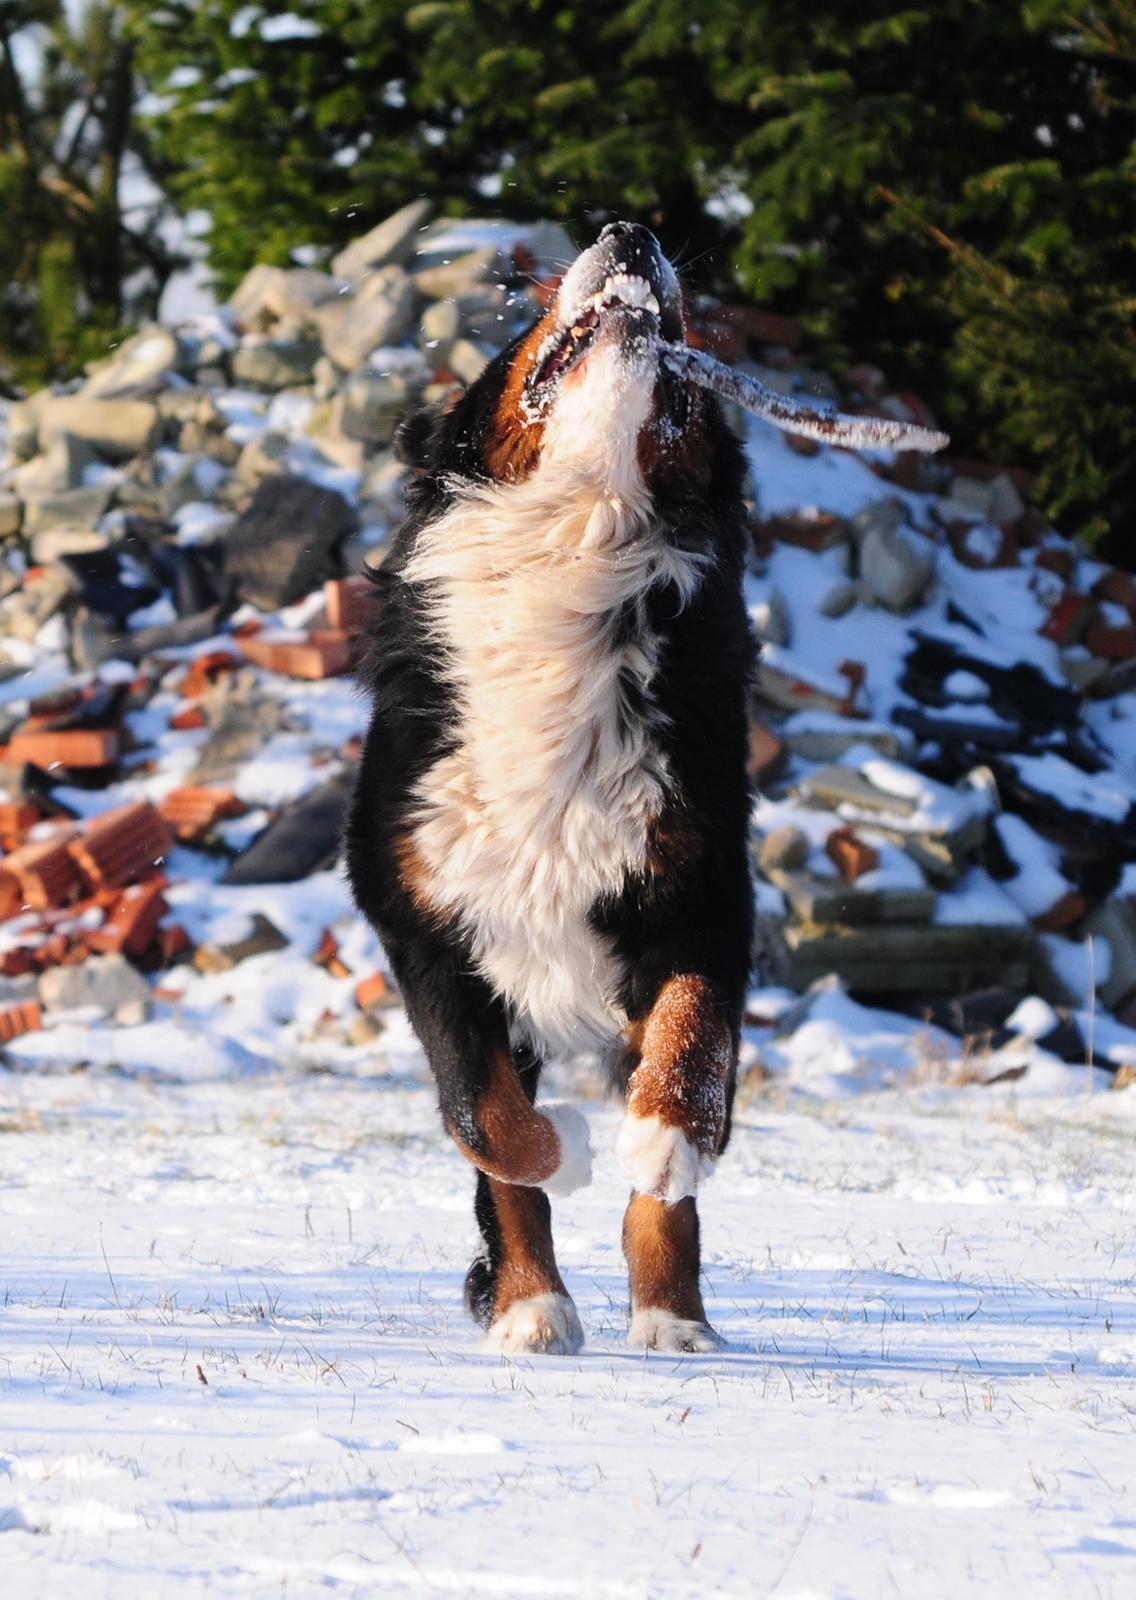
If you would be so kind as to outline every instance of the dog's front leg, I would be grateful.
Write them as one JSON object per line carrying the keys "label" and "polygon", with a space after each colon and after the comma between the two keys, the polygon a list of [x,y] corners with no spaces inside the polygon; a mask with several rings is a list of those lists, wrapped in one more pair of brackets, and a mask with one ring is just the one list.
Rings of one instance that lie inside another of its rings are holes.
{"label": "dog's front leg", "polygon": [[623,1241],[629,1268],[632,1310],[630,1342],[649,1348],[671,1351],[704,1351],[719,1347],[722,1341],[707,1322],[699,1285],[699,1229],[695,1193],[699,1181],[711,1172],[725,1135],[734,1076],[736,1047],[733,1032],[708,981],[698,976],[681,975],[664,983],[647,1015],[632,1030],[631,1050],[637,1059],[627,1083],[627,1109],[616,1150],[635,1188],[624,1218]]}
{"label": "dog's front leg", "polygon": [[447,1131],[478,1171],[476,1213],[485,1248],[471,1267],[466,1282],[466,1300],[475,1318],[488,1328],[486,1347],[506,1353],[534,1352],[573,1353],[584,1342],[579,1319],[556,1265],[547,1192],[563,1196],[591,1180],[591,1155],[586,1121],[570,1106],[534,1107],[540,1064],[530,1052],[510,1050],[504,1009],[458,951],[420,939],[412,949],[390,950],[413,1024],[427,1054],[438,1086],[440,1107]]}
{"label": "dog's front leg", "polygon": [[570,1106],[553,1106],[541,1114],[531,1104],[540,1067],[534,1064],[521,1079],[508,1055],[499,1052],[493,1059],[486,1084],[471,1098],[445,1109],[447,1126],[458,1144],[479,1169],[476,1212],[486,1248],[467,1275],[466,1300],[475,1317],[488,1327],[485,1347],[504,1353],[575,1353],[584,1342],[577,1313],[557,1267],[551,1228],[551,1207],[545,1190],[564,1195],[589,1180],[591,1159],[585,1122]]}

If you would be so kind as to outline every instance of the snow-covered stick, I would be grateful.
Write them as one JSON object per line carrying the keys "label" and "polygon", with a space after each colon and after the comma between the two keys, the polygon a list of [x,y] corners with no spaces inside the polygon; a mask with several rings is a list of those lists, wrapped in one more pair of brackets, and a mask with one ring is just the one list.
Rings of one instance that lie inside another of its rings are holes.
{"label": "snow-covered stick", "polygon": [[825,405],[814,405],[778,394],[754,377],[722,363],[704,351],[665,342],[661,346],[663,359],[676,374],[713,391],[783,430],[848,448],[880,448],[934,452],[946,446],[950,439],[946,433],[893,419],[874,416],[852,416]]}

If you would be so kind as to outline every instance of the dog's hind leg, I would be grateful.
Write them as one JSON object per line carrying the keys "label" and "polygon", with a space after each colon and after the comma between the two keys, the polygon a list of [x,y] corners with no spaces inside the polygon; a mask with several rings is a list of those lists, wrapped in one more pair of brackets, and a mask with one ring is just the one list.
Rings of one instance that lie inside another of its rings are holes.
{"label": "dog's hind leg", "polygon": [[722,1341],[708,1325],[699,1287],[699,1228],[695,1197],[697,1185],[712,1169],[726,1133],[735,1070],[736,1034],[708,982],[700,977],[685,974],[664,982],[646,1016],[630,1032],[626,1113],[616,1150],[635,1187],[624,1218],[623,1243],[629,1267],[632,1317],[629,1337],[633,1344],[666,1351],[704,1351],[719,1347]]}
{"label": "dog's hind leg", "polygon": [[[488,1329],[485,1347],[504,1353],[536,1352],[570,1354],[579,1350],[584,1340],[576,1311],[557,1268],[551,1229],[551,1208],[546,1194],[539,1188],[510,1184],[479,1171],[475,1207],[484,1242],[483,1252],[472,1264],[466,1277],[466,1302],[475,1319]],[[515,1054],[518,1077],[529,1101],[534,1097],[541,1063],[526,1053]]]}

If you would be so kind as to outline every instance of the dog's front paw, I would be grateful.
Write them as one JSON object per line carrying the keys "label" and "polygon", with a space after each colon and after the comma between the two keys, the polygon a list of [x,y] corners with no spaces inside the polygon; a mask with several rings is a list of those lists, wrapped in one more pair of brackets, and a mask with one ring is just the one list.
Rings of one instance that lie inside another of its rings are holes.
{"label": "dog's front paw", "polygon": [[726,1342],[708,1323],[680,1317],[674,1313],[661,1308],[646,1308],[634,1311],[628,1335],[628,1343],[633,1346],[664,1353],[709,1353],[727,1348]]}
{"label": "dog's front paw", "polygon": [[492,1323],[483,1343],[483,1349],[502,1354],[520,1354],[533,1353],[574,1355],[582,1348],[584,1337],[574,1304],[567,1295],[548,1293],[516,1301]]}
{"label": "dog's front paw", "polygon": [[716,1159],[701,1152],[680,1129],[654,1116],[640,1117],[630,1113],[624,1117],[616,1143],[616,1154],[623,1168],[637,1191],[672,1205],[696,1192],[698,1183],[713,1172]]}
{"label": "dog's front paw", "polygon": [[560,1145],[560,1163],[554,1172],[539,1185],[554,1196],[565,1196],[591,1183],[592,1174],[592,1155],[588,1124],[581,1114],[568,1104],[554,1103],[540,1107],[541,1112],[555,1129]]}

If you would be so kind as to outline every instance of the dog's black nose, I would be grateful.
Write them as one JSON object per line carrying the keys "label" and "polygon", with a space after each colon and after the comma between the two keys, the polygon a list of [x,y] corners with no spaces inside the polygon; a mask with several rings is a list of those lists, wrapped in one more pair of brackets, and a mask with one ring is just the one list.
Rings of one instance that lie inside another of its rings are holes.
{"label": "dog's black nose", "polygon": [[600,234],[598,242],[615,241],[621,238],[630,239],[633,233],[633,225],[623,221],[616,221],[605,225]]}

